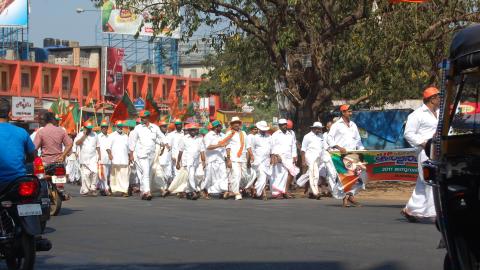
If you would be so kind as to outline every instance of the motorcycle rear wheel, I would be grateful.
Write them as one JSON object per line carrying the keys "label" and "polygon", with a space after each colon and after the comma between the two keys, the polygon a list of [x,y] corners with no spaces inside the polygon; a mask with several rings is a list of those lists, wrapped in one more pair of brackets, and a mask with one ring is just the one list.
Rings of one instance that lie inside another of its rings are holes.
{"label": "motorcycle rear wheel", "polygon": [[58,191],[54,189],[55,190],[52,190],[50,197],[51,204],[50,205],[50,215],[53,216],[57,216],[59,213],[61,209],[62,205],[62,199]]}
{"label": "motorcycle rear wheel", "polygon": [[27,234],[24,231],[21,236],[20,242],[20,246],[14,249],[16,250],[10,254],[7,254],[5,258],[8,270],[33,270],[34,268],[36,253],[35,237]]}

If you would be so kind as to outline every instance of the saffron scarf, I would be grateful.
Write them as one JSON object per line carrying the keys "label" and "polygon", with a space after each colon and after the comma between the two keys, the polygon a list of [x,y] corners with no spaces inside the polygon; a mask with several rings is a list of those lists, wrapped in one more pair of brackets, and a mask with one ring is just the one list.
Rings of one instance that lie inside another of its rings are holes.
{"label": "saffron scarf", "polygon": [[[245,144],[245,140],[244,135],[242,131],[238,131],[239,134],[240,139],[240,143],[241,145],[237,154],[237,157],[241,157]],[[221,144],[225,144],[232,139],[232,138],[237,132],[237,131],[231,130],[229,131],[231,131],[229,135],[225,137],[222,141],[218,142]]]}

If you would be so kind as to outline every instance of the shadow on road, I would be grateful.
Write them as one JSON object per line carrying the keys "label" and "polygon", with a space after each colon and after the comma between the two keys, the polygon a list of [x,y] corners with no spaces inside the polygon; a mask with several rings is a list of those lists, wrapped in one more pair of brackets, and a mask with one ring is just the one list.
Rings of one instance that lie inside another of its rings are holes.
{"label": "shadow on road", "polygon": [[56,269],[75,270],[100,269],[111,270],[151,270],[155,269],[166,270],[187,269],[192,270],[222,270],[226,269],[231,270],[242,270],[246,269],[251,270],[330,270],[345,270],[349,269],[362,270],[402,270],[407,268],[396,262],[386,262],[373,267],[366,268],[348,267],[339,262],[328,262],[274,262],[262,262],[242,263],[238,262],[228,263],[198,263],[176,264],[96,264],[74,265],[58,265],[60,264],[37,267],[37,269],[48,269],[52,270]]}
{"label": "shadow on road", "polygon": [[46,227],[44,231],[44,234],[48,234],[52,233],[56,231],[56,229],[50,227]]}
{"label": "shadow on road", "polygon": [[64,208],[62,207],[58,216],[64,216],[72,214],[76,212],[80,212],[84,210],[72,209],[68,208]]}

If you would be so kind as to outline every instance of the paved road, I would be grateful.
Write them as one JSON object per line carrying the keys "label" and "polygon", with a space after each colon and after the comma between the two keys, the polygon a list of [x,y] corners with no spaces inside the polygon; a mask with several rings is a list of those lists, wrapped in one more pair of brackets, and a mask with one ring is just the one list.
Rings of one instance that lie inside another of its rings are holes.
{"label": "paved road", "polygon": [[320,201],[302,199],[264,202],[255,200],[234,201],[200,200],[195,202],[173,198],[155,199],[149,203],[138,198],[87,198],[76,197],[65,203],[61,216],[55,217],[48,223],[47,234],[55,246],[50,252],[42,253],[38,258],[39,269],[120,269],[274,269],[327,270],[440,269],[445,250],[437,250],[439,235],[433,224],[408,224],[399,215],[401,203],[383,202],[368,202],[361,208],[342,209],[339,201],[328,199]]}

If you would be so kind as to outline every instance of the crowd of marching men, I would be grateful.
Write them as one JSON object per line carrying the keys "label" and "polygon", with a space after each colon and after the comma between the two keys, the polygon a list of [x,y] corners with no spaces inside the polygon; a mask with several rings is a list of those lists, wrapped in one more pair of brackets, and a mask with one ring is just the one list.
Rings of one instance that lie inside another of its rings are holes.
{"label": "crowd of marching men", "polygon": [[[329,122],[325,127],[319,122],[312,123],[311,132],[304,136],[300,146],[292,129],[293,124],[290,120],[282,119],[278,120],[278,129],[270,127],[266,121],[260,121],[249,127],[249,134],[242,129],[242,121],[234,116],[228,124],[228,130],[219,120],[209,123],[208,130],[195,123],[184,123],[178,119],[174,120],[175,128],[170,130],[168,123],[161,121],[157,123],[150,122],[150,111],[141,111],[139,115],[141,120],[133,129],[126,126],[124,121],[115,121],[113,131],[109,133],[109,122],[102,121],[98,135],[94,130],[94,124],[90,121],[83,122],[83,128],[73,139],[72,149],[66,160],[67,173],[69,181],[81,183],[80,194],[84,196],[110,195],[127,197],[139,193],[143,200],[150,200],[155,196],[165,197],[171,195],[175,195],[193,200],[200,198],[217,198],[241,200],[245,196],[263,199],[284,199],[294,197],[289,191],[293,181],[304,188],[309,198],[318,199],[323,195],[332,195],[336,198],[343,198],[344,206],[356,206],[355,194],[363,185],[360,180],[348,193],[343,191],[336,178],[336,174],[328,150],[345,151],[363,149],[357,127],[350,119],[351,109],[347,104],[340,108],[343,116],[334,123]],[[301,171],[299,167],[303,168],[303,176],[297,177]]]}

